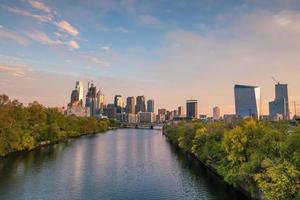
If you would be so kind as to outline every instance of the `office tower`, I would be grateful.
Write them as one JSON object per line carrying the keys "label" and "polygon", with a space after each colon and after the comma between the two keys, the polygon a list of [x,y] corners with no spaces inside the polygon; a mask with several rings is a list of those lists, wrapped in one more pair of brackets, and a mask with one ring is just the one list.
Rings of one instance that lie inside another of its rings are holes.
{"label": "office tower", "polygon": [[215,120],[219,120],[220,118],[220,108],[217,106],[213,108],[213,119]]}
{"label": "office tower", "polygon": [[260,117],[261,97],[260,94],[260,87],[255,86],[239,85],[235,85],[234,87],[235,101],[235,105],[236,115],[237,115],[241,117],[249,117],[247,116],[258,118]]}
{"label": "office tower", "polygon": [[115,95],[114,102],[115,107],[124,107],[124,104],[123,99],[121,95]]}
{"label": "office tower", "polygon": [[289,106],[288,89],[288,85],[286,84],[281,84],[278,82],[275,86],[275,100],[271,102],[269,102],[269,113],[270,117],[274,118],[281,114],[282,118],[287,120],[290,119]]}
{"label": "office tower", "polygon": [[162,108],[163,109],[158,109],[158,114],[161,115],[166,115],[167,114],[167,110]]}
{"label": "office tower", "polygon": [[72,90],[70,101],[71,106],[72,105],[79,101],[79,94],[77,90],[75,89],[76,90]]}
{"label": "office tower", "polygon": [[179,106],[178,109],[178,116],[184,116],[185,115],[184,111],[184,107],[183,106]]}
{"label": "office tower", "polygon": [[138,96],[136,99],[136,113],[141,112],[146,112],[145,97],[143,96]]}
{"label": "office tower", "polygon": [[189,120],[190,119],[198,118],[197,101],[198,100],[187,100],[186,105],[186,116]]}
{"label": "office tower", "polygon": [[83,101],[83,97],[84,93],[83,88],[83,82],[81,81],[76,81],[76,85],[75,88],[78,92],[78,101],[84,102]]}
{"label": "office tower", "polygon": [[96,112],[97,104],[96,106],[97,102],[96,93],[96,88],[93,83],[92,81],[91,86],[88,81],[88,91],[86,95],[86,102],[85,107],[88,107],[90,110],[90,116],[95,116]]}
{"label": "office tower", "polygon": [[152,100],[148,100],[147,103],[147,112],[154,112],[154,100],[150,99]]}
{"label": "office tower", "polygon": [[127,97],[126,104],[126,112],[128,113],[135,114],[135,97],[131,96],[133,97]]}
{"label": "office tower", "polygon": [[97,109],[103,109],[105,105],[105,97],[101,90],[102,89],[99,89],[96,95],[97,101]]}

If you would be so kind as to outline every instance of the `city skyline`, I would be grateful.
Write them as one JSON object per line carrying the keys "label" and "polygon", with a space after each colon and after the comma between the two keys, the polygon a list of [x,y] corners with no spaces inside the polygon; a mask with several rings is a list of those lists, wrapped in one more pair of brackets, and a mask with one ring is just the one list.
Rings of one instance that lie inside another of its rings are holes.
{"label": "city skyline", "polygon": [[212,114],[212,108],[217,105],[221,108],[222,113],[234,113],[234,95],[232,88],[234,84],[253,85],[260,86],[262,94],[262,114],[269,114],[268,103],[274,100],[274,83],[271,77],[274,76],[281,82],[289,85],[290,110],[293,116],[293,101],[300,103],[300,84],[297,76],[300,72],[300,59],[298,55],[300,51],[299,38],[300,3],[292,0],[283,1],[279,0],[269,1],[257,1],[243,0],[238,3],[228,0],[226,6],[220,3],[206,0],[185,2],[176,1],[171,5],[166,5],[160,2],[141,1],[79,1],[75,3],[68,1],[54,1],[15,0],[0,2],[0,91],[27,104],[35,100],[47,106],[66,106],[69,101],[69,92],[72,91],[75,80],[93,80],[97,87],[102,87],[109,103],[117,93],[124,97],[144,95],[155,99],[155,108],[175,109],[180,105],[185,105],[185,101],[192,98],[198,100],[199,114]]}

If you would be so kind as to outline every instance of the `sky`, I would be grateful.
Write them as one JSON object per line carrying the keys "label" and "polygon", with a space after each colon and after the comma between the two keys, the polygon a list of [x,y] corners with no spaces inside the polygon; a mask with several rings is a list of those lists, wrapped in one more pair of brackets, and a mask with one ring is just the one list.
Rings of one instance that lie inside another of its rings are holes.
{"label": "sky", "polygon": [[155,99],[156,108],[174,109],[181,105],[185,105],[185,101],[192,98],[198,100],[199,113],[211,115],[213,106],[220,106],[222,114],[234,112],[234,83],[261,86],[263,114],[268,114],[268,102],[274,99],[274,83],[272,76],[282,83],[289,84],[290,103],[300,102],[300,0],[154,0],[0,0],[0,94],[5,94],[26,104],[35,100],[47,106],[66,106],[70,99],[71,90],[75,87],[75,80],[93,81],[98,88],[102,88],[108,103],[113,101],[114,94],[121,94],[124,98],[131,96],[145,95],[146,99]]}

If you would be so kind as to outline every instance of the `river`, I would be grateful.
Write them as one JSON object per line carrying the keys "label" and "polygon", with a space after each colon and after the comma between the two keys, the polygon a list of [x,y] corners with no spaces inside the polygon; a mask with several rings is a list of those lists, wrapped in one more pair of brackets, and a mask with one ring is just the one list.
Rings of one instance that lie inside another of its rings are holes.
{"label": "river", "polygon": [[220,200],[244,200],[237,193],[202,166],[189,160],[171,145],[159,130],[121,129],[101,134],[83,137],[28,152],[17,153],[0,159],[0,200],[20,200],[75,200],[79,199],[88,200],[156,200],[160,199],[167,200],[213,199]]}

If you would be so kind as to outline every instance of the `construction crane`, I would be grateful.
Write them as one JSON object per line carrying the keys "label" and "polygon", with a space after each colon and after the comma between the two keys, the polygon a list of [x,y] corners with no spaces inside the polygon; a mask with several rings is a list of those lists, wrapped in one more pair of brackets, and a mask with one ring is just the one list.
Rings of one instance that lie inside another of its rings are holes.
{"label": "construction crane", "polygon": [[276,78],[272,76],[272,78],[276,84],[280,84],[280,83],[279,80],[278,82]]}

